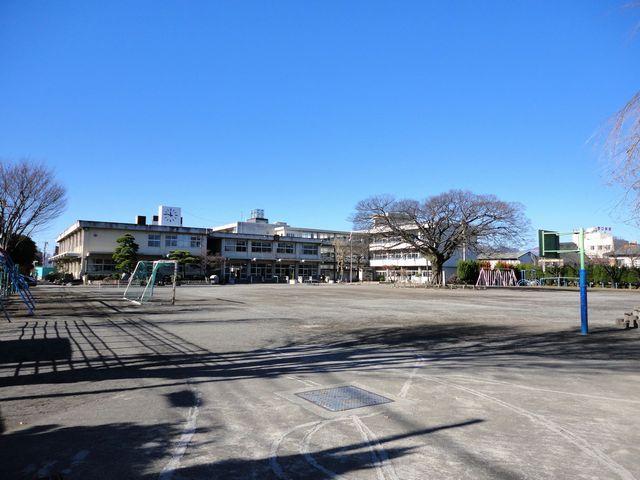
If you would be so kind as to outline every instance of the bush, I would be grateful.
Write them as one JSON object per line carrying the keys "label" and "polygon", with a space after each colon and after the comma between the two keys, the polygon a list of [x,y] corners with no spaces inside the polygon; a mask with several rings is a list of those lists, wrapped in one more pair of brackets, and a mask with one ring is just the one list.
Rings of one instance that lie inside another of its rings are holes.
{"label": "bush", "polygon": [[[533,264],[528,264],[524,264],[514,265],[513,267],[517,278],[520,280],[524,279],[527,280],[533,280],[541,278],[544,276],[541,268]],[[525,271],[524,276],[523,271]]]}
{"label": "bush", "polygon": [[62,272],[58,272],[54,271],[47,274],[44,278],[46,281],[53,282],[57,280],[61,280],[63,276]]}
{"label": "bush", "polygon": [[512,264],[507,263],[498,261],[495,265],[494,268],[494,269],[505,270],[514,269],[517,267]]}
{"label": "bush", "polygon": [[472,260],[460,260],[457,265],[457,279],[460,283],[469,284],[475,284],[478,278],[480,270],[480,263]]}
{"label": "bush", "polygon": [[626,268],[622,276],[622,283],[629,285],[637,285],[640,281],[640,273],[637,268]]}

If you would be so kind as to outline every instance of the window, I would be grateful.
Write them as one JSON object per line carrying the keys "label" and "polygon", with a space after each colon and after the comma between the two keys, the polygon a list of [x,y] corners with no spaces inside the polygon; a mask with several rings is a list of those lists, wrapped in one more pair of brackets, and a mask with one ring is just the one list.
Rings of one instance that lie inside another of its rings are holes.
{"label": "window", "polygon": [[252,276],[264,278],[272,278],[272,269],[271,265],[267,264],[257,263],[252,263],[250,271]]}
{"label": "window", "polygon": [[103,259],[97,258],[93,260],[91,265],[90,263],[90,267],[89,271],[94,273],[105,272],[112,272],[115,267],[113,261],[110,259]]}
{"label": "window", "polygon": [[200,248],[201,246],[201,238],[198,236],[191,236],[190,239],[190,246],[193,248]]}
{"label": "window", "polygon": [[277,245],[277,253],[288,254],[293,254],[295,251],[295,247],[294,243],[288,242],[279,242]]}
{"label": "window", "polygon": [[298,275],[301,276],[306,277],[317,276],[318,272],[318,269],[316,265],[300,264],[298,268]]}
{"label": "window", "polygon": [[178,243],[177,235],[166,235],[165,238],[165,247],[177,247]]}
{"label": "window", "polygon": [[148,237],[148,247],[160,247],[161,243],[161,241],[160,234],[149,234]]}
{"label": "window", "polygon": [[271,252],[272,250],[272,246],[271,242],[256,241],[252,241],[251,246],[251,251],[254,252]]}
{"label": "window", "polygon": [[247,252],[247,241],[243,240],[226,240],[224,249],[228,252]]}
{"label": "window", "polygon": [[286,276],[291,276],[291,278],[294,274],[294,267],[295,266],[286,264],[276,263],[275,268],[275,275],[279,277],[283,278]]}
{"label": "window", "polygon": [[303,252],[302,250],[303,255],[318,255],[318,246],[314,244],[303,244]]}

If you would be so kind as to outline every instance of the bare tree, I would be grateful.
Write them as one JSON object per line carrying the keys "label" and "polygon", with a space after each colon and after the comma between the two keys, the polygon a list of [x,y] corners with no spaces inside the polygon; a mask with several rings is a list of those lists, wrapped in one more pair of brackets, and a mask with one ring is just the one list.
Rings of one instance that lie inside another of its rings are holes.
{"label": "bare tree", "polygon": [[34,163],[27,160],[22,160],[15,163],[0,161],[0,248],[6,249],[13,238],[20,236],[30,236],[44,227],[62,213],[66,205],[66,190],[54,179],[52,171],[43,165]]}
{"label": "bare tree", "polygon": [[351,238],[336,238],[333,242],[333,246],[335,255],[336,269],[341,273],[340,278],[344,281],[344,272],[353,266],[356,272],[359,272],[361,265],[365,262],[368,257],[369,251],[369,235],[365,233],[356,232],[351,235]]}
{"label": "bare tree", "polygon": [[[606,128],[605,154],[609,161],[608,176],[611,183],[622,187],[626,192],[620,204],[629,207],[630,215],[625,219],[637,224],[640,223],[640,90],[612,117]],[[623,9],[633,9],[637,12],[640,7],[640,2],[632,1],[623,5]],[[640,23],[636,23],[633,34],[640,32]]]}
{"label": "bare tree", "polygon": [[631,208],[631,219],[636,222],[640,221],[640,92],[637,92],[629,101],[613,118],[607,138],[605,152],[610,161],[609,176],[611,183],[621,186],[625,191],[624,203],[628,203]]}
{"label": "bare tree", "polygon": [[353,218],[356,228],[368,231],[377,239],[382,239],[394,247],[405,245],[428,258],[431,262],[433,271],[432,282],[438,282],[441,277],[444,263],[454,255],[459,249],[464,248],[478,252],[484,252],[503,244],[520,245],[528,235],[529,222],[524,215],[524,208],[520,203],[502,201],[491,195],[479,195],[468,191],[452,190],[420,201],[414,200],[398,200],[391,196],[376,196],[360,201],[356,206]]}

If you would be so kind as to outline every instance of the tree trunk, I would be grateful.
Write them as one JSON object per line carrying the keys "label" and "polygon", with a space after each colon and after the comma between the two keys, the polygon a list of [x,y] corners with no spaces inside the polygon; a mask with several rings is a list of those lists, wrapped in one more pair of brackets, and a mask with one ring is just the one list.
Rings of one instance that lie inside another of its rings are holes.
{"label": "tree trunk", "polygon": [[432,285],[439,285],[442,281],[443,266],[445,261],[443,258],[434,256],[431,260],[432,271],[431,282]]}

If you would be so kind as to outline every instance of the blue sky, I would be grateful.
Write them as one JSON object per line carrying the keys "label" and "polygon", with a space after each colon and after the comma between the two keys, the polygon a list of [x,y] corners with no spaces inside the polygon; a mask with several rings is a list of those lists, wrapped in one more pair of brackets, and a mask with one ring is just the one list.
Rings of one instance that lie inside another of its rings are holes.
{"label": "blue sky", "polygon": [[534,228],[560,229],[596,225],[613,226],[616,234],[638,240],[637,230],[618,222],[612,212],[621,193],[606,186],[603,164],[589,139],[640,86],[640,38],[631,34],[640,16],[617,1],[534,2],[514,1],[478,2],[311,1],[241,2],[232,1],[40,2],[6,0],[0,3],[0,158],[30,157],[50,164],[68,190],[69,205],[65,214],[36,239],[50,241],[76,218],[133,222],[135,214],[153,214],[159,204],[181,206],[186,225],[205,226],[237,220],[254,208],[265,208],[268,218],[303,226],[349,229],[348,218],[357,200],[379,192],[420,199],[456,187],[524,203]]}

